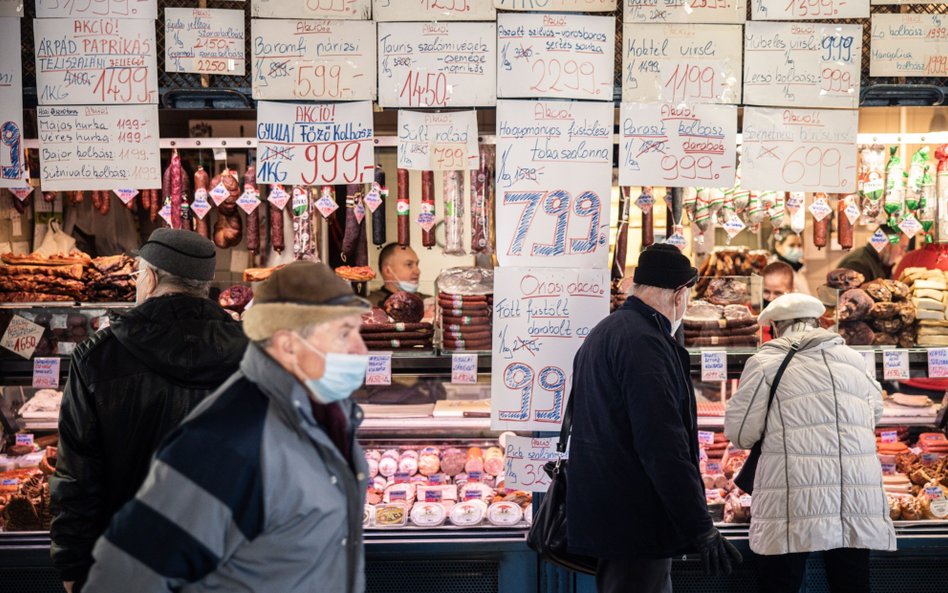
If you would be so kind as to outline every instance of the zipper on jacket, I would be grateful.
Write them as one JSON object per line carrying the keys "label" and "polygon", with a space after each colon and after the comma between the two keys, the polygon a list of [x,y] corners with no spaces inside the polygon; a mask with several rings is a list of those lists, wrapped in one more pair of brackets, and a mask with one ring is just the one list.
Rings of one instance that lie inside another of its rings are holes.
{"label": "zipper on jacket", "polygon": [[[843,510],[845,501],[844,494],[845,490],[843,482],[843,475],[842,450],[839,419],[839,402],[835,382],[835,378],[826,357],[825,350],[821,350],[821,355],[829,376],[832,388],[834,399],[834,414],[836,427],[838,454],[838,458],[840,477],[840,504],[839,515],[841,528],[845,522]],[[841,546],[845,542],[841,540]]]}

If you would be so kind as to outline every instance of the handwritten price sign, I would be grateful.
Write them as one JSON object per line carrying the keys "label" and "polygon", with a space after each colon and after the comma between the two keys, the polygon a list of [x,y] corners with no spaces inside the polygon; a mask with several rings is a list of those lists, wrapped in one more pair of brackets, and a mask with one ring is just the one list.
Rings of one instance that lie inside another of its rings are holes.
{"label": "handwritten price sign", "polygon": [[44,190],[57,191],[109,189],[119,190],[131,187],[142,189],[161,187],[160,158],[157,105],[102,105],[98,106],[38,107],[37,112],[40,147],[40,176]]}
{"label": "handwritten price sign", "polygon": [[735,182],[737,106],[719,105],[695,105],[691,107],[652,103],[622,103],[621,108],[619,184],[629,186],[646,186],[659,185],[683,187],[731,187]]}
{"label": "handwritten price sign", "polygon": [[253,68],[252,91],[255,99],[273,99],[330,101],[345,100],[373,100],[376,96],[376,24],[368,21],[293,20],[254,19],[252,23],[252,52]]}
{"label": "handwritten price sign", "polygon": [[773,20],[811,20],[861,18],[869,18],[869,0],[751,0],[752,6],[752,17],[754,21]]}
{"label": "handwritten price sign", "polygon": [[5,56],[0,62],[0,187],[11,188],[29,186],[29,176],[22,142],[23,138],[22,80],[20,38],[20,18],[0,18],[0,55]]}
{"label": "handwritten price sign", "polygon": [[374,0],[372,17],[374,21],[381,22],[406,21],[488,21],[496,19],[496,10],[491,2],[483,0],[419,0],[408,2],[401,0]]}
{"label": "handwritten price sign", "polygon": [[741,101],[742,27],[738,25],[656,24],[625,23],[623,27],[623,57],[622,100],[628,102],[717,103],[735,104]]}
{"label": "handwritten price sign", "polygon": [[498,100],[497,119],[497,235],[498,255],[501,265],[548,265],[553,266],[603,268],[607,267],[612,158],[612,109],[609,103],[520,101]]}
{"label": "handwritten price sign", "polygon": [[745,52],[744,101],[750,104],[779,106],[788,105],[807,107],[858,107],[862,48],[862,27],[858,25],[823,25],[812,23],[779,23],[749,22],[745,27]]}
{"label": "handwritten price sign", "polygon": [[434,23],[378,23],[378,70],[379,104],[384,107],[404,107],[493,106],[496,102],[496,24],[456,22]]}
{"label": "handwritten price sign", "polygon": [[495,430],[526,430],[549,431],[558,430],[571,382],[573,356],[593,327],[609,313],[609,288],[606,269],[519,268],[501,267],[495,269],[495,296],[493,318],[494,331],[492,369],[491,427]]}
{"label": "handwritten price sign", "polygon": [[165,66],[167,71],[212,74],[243,75],[245,70],[244,39],[244,12],[240,10],[226,10],[167,8],[165,12]]}
{"label": "handwritten price sign", "polygon": [[479,165],[479,154],[477,145],[478,133],[475,111],[465,111],[441,113],[416,112],[404,110],[398,110],[398,167],[413,170],[450,170],[477,169]]}
{"label": "handwritten price sign", "polygon": [[136,19],[148,19],[153,20],[157,18],[157,0],[36,0],[36,17],[41,18],[82,17],[101,18],[99,17],[116,17]]}
{"label": "handwritten price sign", "polygon": [[108,18],[91,19],[37,19],[34,24],[36,70],[39,103],[48,105],[63,104],[138,104],[157,103],[158,93],[154,22],[149,20]]}
{"label": "handwritten price sign", "polygon": [[870,76],[948,76],[948,15],[896,14],[873,14],[871,20],[872,37],[871,41]]}
{"label": "handwritten price sign", "polygon": [[26,359],[30,359],[45,331],[42,326],[32,322],[18,315],[12,318],[0,340],[0,347],[4,348]]}
{"label": "handwritten price sign", "polygon": [[685,23],[728,24],[743,24],[746,19],[746,0],[624,0],[623,21],[629,23]]}
{"label": "handwritten price sign", "polygon": [[611,12],[617,9],[617,0],[493,0],[494,6],[498,9],[513,11],[524,11],[569,12],[577,11],[590,12]]}
{"label": "handwritten price sign", "polygon": [[261,101],[258,105],[258,120],[257,129],[258,149],[257,184],[303,185],[323,185],[369,183],[374,179],[374,135],[371,103],[367,101],[336,104],[304,104],[278,103]]}
{"label": "handwritten price sign", "polygon": [[615,25],[613,17],[542,14],[500,14],[498,18],[498,97],[553,97],[612,101],[615,36]]}
{"label": "handwritten price sign", "polygon": [[856,191],[856,135],[858,127],[858,112],[853,110],[784,109],[746,107],[743,115],[742,185],[749,190],[763,190],[777,186],[789,191],[844,193]]}
{"label": "handwritten price sign", "polygon": [[559,440],[557,437],[537,438],[514,436],[507,436],[505,450],[505,484],[507,488],[525,490],[533,492],[546,492],[549,486],[549,477],[543,470],[543,466],[548,462],[568,457],[558,453],[556,447]]}
{"label": "handwritten price sign", "polygon": [[371,0],[251,0],[251,13],[253,17],[272,18],[303,18],[361,20],[369,20],[371,11]]}

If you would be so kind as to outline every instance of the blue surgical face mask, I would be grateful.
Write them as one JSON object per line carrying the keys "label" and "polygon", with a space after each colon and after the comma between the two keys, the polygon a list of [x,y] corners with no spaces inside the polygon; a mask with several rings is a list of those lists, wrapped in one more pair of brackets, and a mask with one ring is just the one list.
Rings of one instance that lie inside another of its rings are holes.
{"label": "blue surgical face mask", "polygon": [[318,379],[307,379],[303,382],[320,404],[329,404],[346,399],[363,384],[369,360],[368,355],[364,355],[333,353],[323,353],[317,349],[300,336],[301,341],[310,351],[324,359],[324,372],[322,377]]}
{"label": "blue surgical face mask", "polygon": [[792,247],[787,249],[783,256],[784,258],[793,263],[799,263],[802,261],[804,253],[802,248]]}
{"label": "blue surgical face mask", "polygon": [[401,291],[405,291],[411,293],[416,293],[420,284],[417,282],[406,281],[398,280],[397,283]]}

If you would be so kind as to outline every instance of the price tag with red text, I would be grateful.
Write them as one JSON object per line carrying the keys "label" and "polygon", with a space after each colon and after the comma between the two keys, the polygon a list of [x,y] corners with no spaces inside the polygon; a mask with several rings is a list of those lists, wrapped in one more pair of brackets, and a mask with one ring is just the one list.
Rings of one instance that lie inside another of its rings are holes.
{"label": "price tag with red text", "polygon": [[26,359],[31,358],[43,335],[45,328],[16,314],[10,321],[0,341],[0,347],[4,348]]}

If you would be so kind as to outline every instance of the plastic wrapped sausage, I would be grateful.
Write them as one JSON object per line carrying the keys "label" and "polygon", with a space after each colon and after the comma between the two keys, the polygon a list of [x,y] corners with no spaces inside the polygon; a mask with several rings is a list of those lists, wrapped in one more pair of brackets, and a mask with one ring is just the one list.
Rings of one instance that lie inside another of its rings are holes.
{"label": "plastic wrapped sausage", "polygon": [[[282,253],[285,248],[284,229],[284,211],[271,202],[269,207],[270,223],[270,240],[272,249],[278,253]],[[275,185],[271,187],[271,192],[278,188],[282,191],[282,186]]]}
{"label": "plastic wrapped sausage", "polygon": [[[248,251],[255,256],[260,250],[260,230],[259,205],[255,209],[247,214],[246,244]],[[252,164],[245,173],[244,178],[244,192],[252,191],[256,193],[256,179],[255,168]]]}
{"label": "plastic wrapped sausage", "polygon": [[309,259],[312,249],[312,212],[308,188],[301,186],[293,187],[292,196],[293,234],[294,240],[293,251],[295,260],[302,260]]}
{"label": "plastic wrapped sausage", "polygon": [[375,171],[375,179],[373,184],[372,191],[377,193],[381,201],[374,211],[372,211],[372,240],[373,244],[380,247],[385,245],[387,241],[386,232],[386,223],[385,200],[387,196],[386,179],[384,170],[378,165]]}
{"label": "plastic wrapped sausage", "polygon": [[[827,246],[829,231],[830,215],[827,213],[823,218],[818,220],[814,214],[813,233],[813,244],[819,249]],[[820,205],[820,201],[824,204],[828,204],[827,194],[823,193],[814,193],[814,201],[815,205]]]}
{"label": "plastic wrapped sausage", "polygon": [[837,209],[837,228],[838,242],[841,248],[848,250],[853,247],[853,237],[854,233],[853,224],[846,212],[850,205],[855,205],[856,195],[844,195],[839,198]]}
{"label": "plastic wrapped sausage", "polygon": [[[207,199],[208,186],[210,179],[208,174],[204,169],[200,165],[194,175],[194,182],[195,200],[200,196],[205,202]],[[206,212],[203,217],[191,211],[195,218],[195,231],[203,237],[210,238],[209,227],[209,223]]]}
{"label": "plastic wrapped sausage", "polygon": [[410,246],[410,216],[409,171],[406,169],[398,169],[397,174],[397,201],[396,205],[397,221],[397,243],[401,246]]}
{"label": "plastic wrapped sausage", "polygon": [[493,183],[494,151],[493,147],[485,145],[480,147],[480,165],[478,170],[472,173],[471,192],[471,223],[472,227],[471,252],[475,254],[488,254],[492,252],[489,237],[489,231],[491,224]]}
{"label": "plastic wrapped sausage", "polygon": [[445,212],[445,254],[461,256],[466,255],[463,243],[464,227],[464,171],[443,171],[443,196]]}
{"label": "plastic wrapped sausage", "polygon": [[175,229],[182,229],[181,208],[184,193],[182,179],[184,175],[179,154],[176,150],[172,152],[171,162],[169,166],[170,172],[171,221],[171,227]]}
{"label": "plastic wrapped sausage", "polygon": [[431,171],[422,171],[421,177],[422,189],[422,210],[419,220],[423,220],[422,235],[422,245],[430,249],[436,245],[434,220],[435,214],[435,204],[434,173]]}
{"label": "plastic wrapped sausage", "polygon": [[150,190],[149,211],[149,220],[152,222],[156,222],[158,218],[158,213],[160,209],[161,197],[157,189]]}

